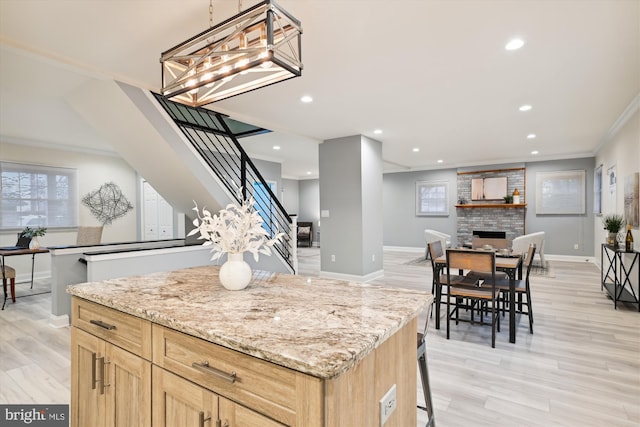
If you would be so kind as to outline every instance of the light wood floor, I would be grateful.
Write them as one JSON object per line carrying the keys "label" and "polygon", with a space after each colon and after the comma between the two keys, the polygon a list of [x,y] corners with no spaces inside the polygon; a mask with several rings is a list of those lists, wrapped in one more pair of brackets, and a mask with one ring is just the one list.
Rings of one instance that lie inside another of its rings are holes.
{"label": "light wood floor", "polygon": [[[613,303],[600,291],[599,272],[596,266],[586,263],[552,262],[552,275],[531,277],[535,316],[534,335],[529,335],[527,317],[520,318],[516,345],[508,343],[508,327],[498,334],[495,350],[490,347],[490,328],[466,324],[452,325],[451,340],[446,340],[445,329],[435,330],[432,320],[427,338],[430,375],[438,427],[459,426],[640,426],[640,315],[636,306],[613,309]],[[0,403],[69,403],[69,328],[53,329],[47,325],[50,309],[50,294],[22,298],[0,313]],[[374,282],[383,285],[430,290],[431,270],[428,264],[406,264],[421,255],[417,253],[385,251],[385,277]],[[300,274],[315,275],[319,274],[319,249],[300,248]],[[424,426],[427,418],[418,410],[419,425]],[[419,402],[423,399],[418,388]]]}

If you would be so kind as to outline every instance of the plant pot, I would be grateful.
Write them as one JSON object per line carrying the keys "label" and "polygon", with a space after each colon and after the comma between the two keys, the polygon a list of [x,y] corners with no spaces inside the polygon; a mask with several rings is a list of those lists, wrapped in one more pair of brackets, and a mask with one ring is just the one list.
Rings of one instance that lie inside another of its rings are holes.
{"label": "plant pot", "polygon": [[38,237],[39,236],[35,236],[31,238],[31,240],[29,244],[29,249],[39,249],[40,247],[40,243]]}
{"label": "plant pot", "polygon": [[227,260],[222,266],[219,273],[219,278],[222,285],[229,290],[240,290],[245,288],[251,280],[252,272],[249,264],[244,261],[242,253],[229,253],[227,256]]}
{"label": "plant pot", "polygon": [[607,244],[615,246],[617,243],[617,234],[619,233],[609,232],[607,238]]}

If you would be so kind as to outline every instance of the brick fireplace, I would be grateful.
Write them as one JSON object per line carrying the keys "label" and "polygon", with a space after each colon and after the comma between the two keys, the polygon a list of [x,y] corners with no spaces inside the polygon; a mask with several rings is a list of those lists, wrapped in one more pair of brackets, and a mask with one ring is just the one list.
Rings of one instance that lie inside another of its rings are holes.
{"label": "brick fireplace", "polygon": [[[464,199],[468,203],[456,205],[457,215],[457,240],[460,245],[471,242],[474,231],[497,232],[504,232],[507,239],[512,240],[516,237],[525,234],[526,193],[525,184],[525,169],[521,168],[511,169],[470,172],[459,172],[457,178],[458,200]],[[507,194],[511,194],[517,187],[521,195],[521,203],[516,205],[512,204],[507,204],[502,201],[495,200],[489,201],[471,201],[471,179],[487,177],[507,177]]]}

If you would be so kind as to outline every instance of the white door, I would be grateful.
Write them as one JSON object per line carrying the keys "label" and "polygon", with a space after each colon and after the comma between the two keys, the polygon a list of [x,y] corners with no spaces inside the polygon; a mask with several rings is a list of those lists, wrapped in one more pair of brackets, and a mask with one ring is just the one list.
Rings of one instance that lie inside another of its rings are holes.
{"label": "white door", "polygon": [[173,239],[173,209],[169,203],[164,200],[148,182],[143,181],[143,198],[144,202],[143,209],[143,222],[142,226],[143,234],[143,240],[147,241],[152,240]]}

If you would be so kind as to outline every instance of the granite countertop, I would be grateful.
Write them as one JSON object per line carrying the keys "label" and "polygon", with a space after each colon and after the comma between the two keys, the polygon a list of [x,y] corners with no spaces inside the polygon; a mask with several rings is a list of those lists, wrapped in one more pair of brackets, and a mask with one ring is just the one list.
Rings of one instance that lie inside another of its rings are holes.
{"label": "granite countertop", "polygon": [[254,271],[253,279],[246,289],[239,291],[228,291],[219,284],[219,266],[205,266],[160,273],[72,285],[67,288],[67,292],[77,297],[92,301],[246,354],[321,378],[332,378],[346,371],[401,328],[433,301],[431,293],[388,288],[353,282],[259,271]]}

